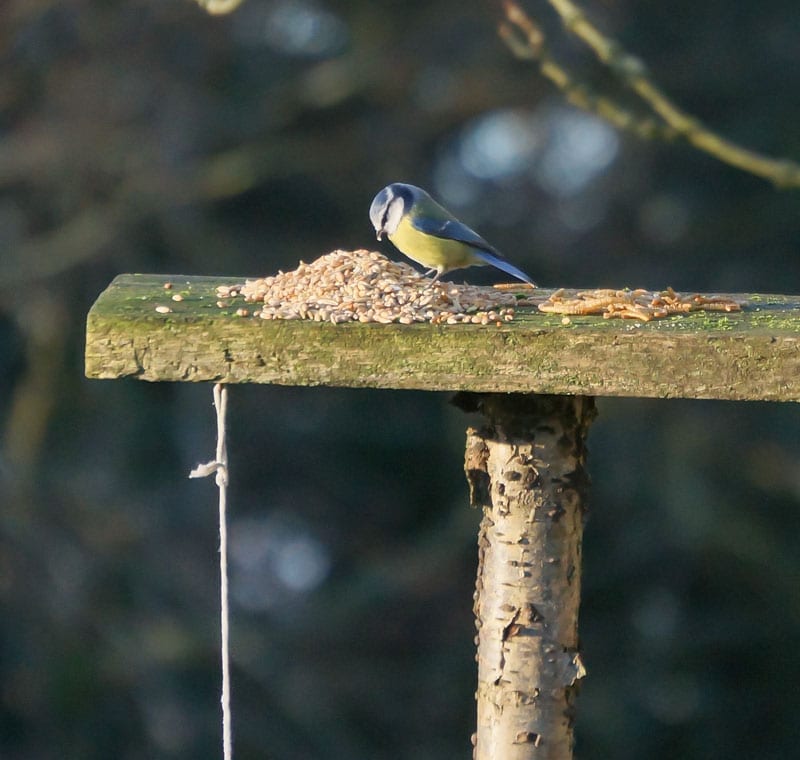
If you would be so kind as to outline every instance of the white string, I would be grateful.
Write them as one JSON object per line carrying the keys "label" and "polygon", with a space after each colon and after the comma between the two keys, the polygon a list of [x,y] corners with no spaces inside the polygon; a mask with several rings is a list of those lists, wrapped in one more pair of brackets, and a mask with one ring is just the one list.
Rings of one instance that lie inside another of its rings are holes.
{"label": "white string", "polygon": [[216,383],[213,390],[214,405],[216,409],[217,435],[216,457],[214,461],[199,465],[190,472],[189,478],[206,477],[213,473],[219,490],[220,574],[220,611],[222,686],[221,701],[223,724],[223,760],[233,760],[232,743],[230,695],[229,636],[227,549],[227,521],[226,517],[227,503],[228,467],[226,440],[227,389],[224,384]]}

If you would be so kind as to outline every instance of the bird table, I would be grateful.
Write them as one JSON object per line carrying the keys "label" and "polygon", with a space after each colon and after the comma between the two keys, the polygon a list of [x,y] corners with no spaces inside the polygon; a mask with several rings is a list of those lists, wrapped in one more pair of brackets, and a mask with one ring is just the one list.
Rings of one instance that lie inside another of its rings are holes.
{"label": "bird table", "polygon": [[588,483],[585,461],[585,438],[595,413],[594,396],[800,401],[800,296],[746,294],[733,297],[747,303],[741,313],[700,312],[646,322],[541,313],[533,308],[518,308],[512,321],[487,324],[335,324],[302,320],[263,320],[219,302],[216,288],[241,279],[129,274],[118,276],[98,298],[87,318],[85,367],[87,377],[109,379],[130,377],[156,382],[262,383],[453,391],[458,407],[483,414],[481,425],[468,428],[465,465],[472,503],[483,510],[478,542],[479,564],[475,598],[478,655],[477,724],[474,755],[477,759],[571,758],[577,682],[584,676],[577,625],[580,596],[582,530]]}

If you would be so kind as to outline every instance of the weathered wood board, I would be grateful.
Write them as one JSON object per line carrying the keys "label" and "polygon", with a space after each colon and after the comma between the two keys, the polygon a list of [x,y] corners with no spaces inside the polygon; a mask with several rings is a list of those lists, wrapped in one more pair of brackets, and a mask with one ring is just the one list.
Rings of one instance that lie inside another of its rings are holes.
{"label": "weathered wood board", "polygon": [[118,276],[96,301],[87,318],[86,375],[91,378],[133,377],[150,381],[208,381],[492,392],[526,392],[585,395],[800,401],[800,296],[741,294],[733,297],[749,302],[742,313],[698,312],[644,323],[590,316],[573,317],[564,325],[561,315],[543,314],[533,309],[519,309],[514,321],[500,325],[467,325],[324,323],[305,321],[269,321],[234,314],[244,301],[237,299],[227,308],[218,308],[215,287],[240,282],[244,278],[125,274]]}

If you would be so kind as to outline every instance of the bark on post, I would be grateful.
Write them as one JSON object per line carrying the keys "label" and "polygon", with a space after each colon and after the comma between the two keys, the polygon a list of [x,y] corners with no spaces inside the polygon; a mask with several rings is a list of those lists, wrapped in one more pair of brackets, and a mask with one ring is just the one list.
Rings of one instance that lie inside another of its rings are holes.
{"label": "bark on post", "polygon": [[527,394],[460,394],[456,397],[456,403],[467,411],[481,411],[487,420],[481,428],[468,428],[465,466],[473,506],[482,506],[483,516],[479,536],[479,563],[475,595],[478,659],[477,720],[474,756],[475,760],[572,759],[574,706],[578,680],[585,674],[579,651],[577,623],[580,597],[580,567],[582,532],[588,479],[585,468],[585,436],[596,411],[592,397],[546,396]]}

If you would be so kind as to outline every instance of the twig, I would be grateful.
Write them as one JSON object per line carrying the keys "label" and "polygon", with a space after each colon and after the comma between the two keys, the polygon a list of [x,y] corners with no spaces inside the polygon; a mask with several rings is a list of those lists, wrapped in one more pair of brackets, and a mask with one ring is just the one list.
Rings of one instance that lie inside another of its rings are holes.
{"label": "twig", "polygon": [[219,490],[220,573],[220,615],[222,682],[221,704],[223,717],[223,760],[233,760],[232,747],[229,647],[228,573],[227,568],[227,505],[228,465],[226,442],[227,389],[224,384],[216,383],[213,390],[214,405],[216,409],[217,435],[216,457],[214,461],[199,465],[190,472],[189,478],[206,477],[213,473]]}
{"label": "twig", "polygon": [[544,45],[544,36],[539,28],[514,0],[504,0],[506,22],[500,26],[500,35],[516,56],[538,60],[542,73],[558,87],[574,105],[601,116],[616,126],[646,138],[655,137],[666,139],[681,137],[695,147],[728,164],[770,181],[782,188],[800,188],[800,164],[787,159],[774,159],[743,147],[718,135],[676,105],[651,81],[641,60],[626,52],[618,42],[603,35],[587,18],[582,9],[570,0],[548,0],[561,18],[565,28],[585,43],[602,63],[612,70],[664,123],[639,118],[607,97],[592,95],[561,65],[549,56]]}
{"label": "twig", "polygon": [[507,21],[500,24],[497,32],[515,56],[524,60],[538,61],[541,73],[563,93],[567,101],[579,108],[603,118],[616,127],[633,133],[644,139],[658,138],[671,141],[677,132],[656,120],[635,114],[607,97],[595,93],[577,79],[548,52],[542,30],[512,0],[504,4]]}

